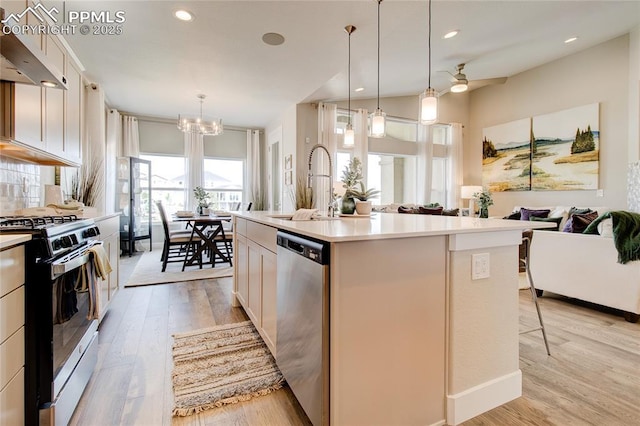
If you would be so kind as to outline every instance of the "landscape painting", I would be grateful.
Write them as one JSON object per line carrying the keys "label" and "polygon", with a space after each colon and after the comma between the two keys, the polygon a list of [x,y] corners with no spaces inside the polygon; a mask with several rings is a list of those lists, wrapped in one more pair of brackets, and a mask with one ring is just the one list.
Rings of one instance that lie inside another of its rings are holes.
{"label": "landscape painting", "polygon": [[531,119],[527,118],[483,129],[483,186],[487,187],[491,192],[514,191],[521,191],[530,190],[531,186],[530,172],[531,156]]}
{"label": "landscape painting", "polygon": [[595,103],[549,114],[533,117],[532,124],[532,177],[531,186],[532,190],[592,190],[598,188],[599,165],[599,103]]}

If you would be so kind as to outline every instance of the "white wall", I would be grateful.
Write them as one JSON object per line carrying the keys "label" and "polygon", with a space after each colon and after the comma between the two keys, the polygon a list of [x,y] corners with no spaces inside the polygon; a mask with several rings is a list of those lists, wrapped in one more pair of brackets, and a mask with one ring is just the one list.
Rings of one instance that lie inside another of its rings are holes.
{"label": "white wall", "polygon": [[629,110],[628,114],[629,118],[629,162],[635,162],[640,161],[640,68],[640,25],[630,33],[629,48]]}
{"label": "white wall", "polygon": [[482,128],[577,106],[600,102],[600,170],[599,187],[604,190],[604,197],[596,197],[596,190],[572,191],[530,191],[494,193],[495,205],[490,208],[490,214],[494,216],[507,214],[516,205],[542,206],[548,205],[603,206],[621,209],[626,208],[626,191],[629,138],[629,116],[628,112],[629,98],[629,37],[625,35],[591,48],[511,77],[503,85],[489,86],[470,92],[470,125],[464,141],[465,161],[465,184],[481,184]]}

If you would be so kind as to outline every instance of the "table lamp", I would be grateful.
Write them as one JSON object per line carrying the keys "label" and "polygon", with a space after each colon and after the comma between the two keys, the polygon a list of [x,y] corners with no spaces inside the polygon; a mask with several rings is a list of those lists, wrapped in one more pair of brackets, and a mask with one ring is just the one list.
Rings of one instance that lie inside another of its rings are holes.
{"label": "table lamp", "polygon": [[461,186],[461,199],[469,199],[469,215],[472,216],[475,214],[474,203],[474,198],[473,194],[477,193],[482,191],[482,186]]}

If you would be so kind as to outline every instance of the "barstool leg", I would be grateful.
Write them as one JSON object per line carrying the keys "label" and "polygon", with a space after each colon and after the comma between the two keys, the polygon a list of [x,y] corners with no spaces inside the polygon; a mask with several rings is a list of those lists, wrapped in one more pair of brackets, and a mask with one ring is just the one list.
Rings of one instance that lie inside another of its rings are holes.
{"label": "barstool leg", "polygon": [[529,286],[536,309],[545,345],[547,353],[550,357],[550,351],[548,342],[545,328],[541,312],[535,287],[530,271],[528,262],[527,261],[526,270],[529,282]]}
{"label": "barstool leg", "polygon": [[531,242],[529,238],[526,237],[522,239],[525,243],[525,250],[526,250],[524,263],[528,281],[529,287],[536,309],[539,321],[540,326],[536,328],[529,330],[521,332],[520,334],[528,333],[534,331],[541,330],[543,337],[547,353],[550,357],[550,351],[545,328],[539,304],[534,282],[532,276],[530,269],[530,246]]}

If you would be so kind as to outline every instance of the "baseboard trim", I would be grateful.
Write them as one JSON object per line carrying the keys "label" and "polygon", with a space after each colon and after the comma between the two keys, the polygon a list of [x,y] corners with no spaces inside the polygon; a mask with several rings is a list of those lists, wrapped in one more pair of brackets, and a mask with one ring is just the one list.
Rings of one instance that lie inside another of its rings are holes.
{"label": "baseboard trim", "polygon": [[456,425],[485,412],[521,396],[522,394],[522,374],[520,370],[503,376],[456,394],[447,396],[447,424],[452,425]]}

